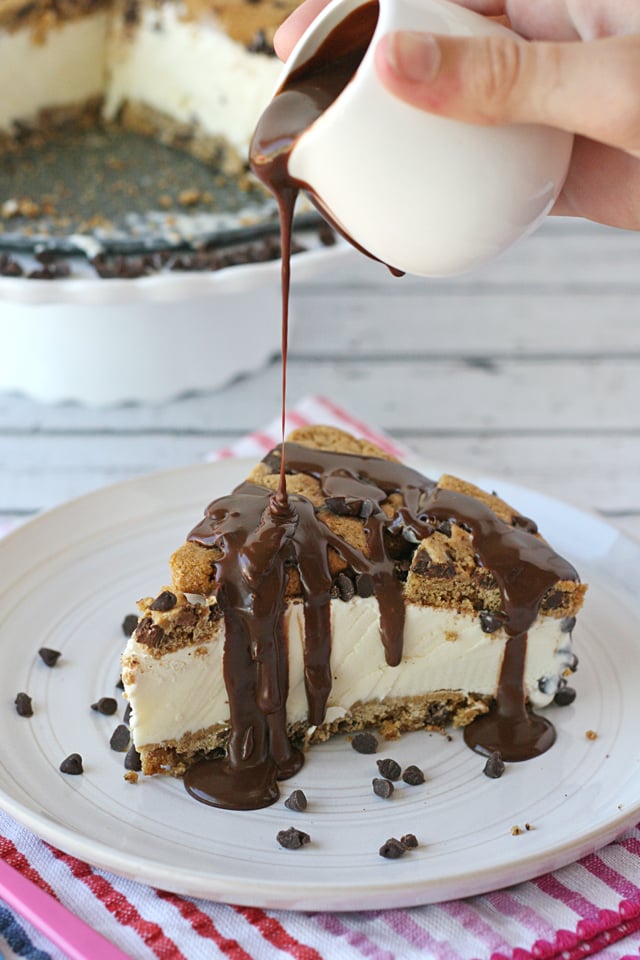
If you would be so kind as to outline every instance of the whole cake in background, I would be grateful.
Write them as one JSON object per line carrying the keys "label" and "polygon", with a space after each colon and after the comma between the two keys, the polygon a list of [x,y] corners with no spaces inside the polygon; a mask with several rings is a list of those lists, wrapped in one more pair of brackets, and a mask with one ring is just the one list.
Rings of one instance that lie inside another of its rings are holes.
{"label": "whole cake in background", "polygon": [[570,635],[586,589],[574,569],[541,538],[534,523],[497,497],[453,476],[444,476],[436,483],[400,464],[370,443],[333,428],[317,426],[294,431],[285,443],[286,497],[280,500],[282,448],[274,449],[229,496],[217,499],[171,559],[172,584],[139,603],[141,617],[122,658],[122,677],[131,708],[131,731],[145,773],[188,774],[208,752],[235,745],[238,767],[259,765],[283,749],[285,761],[274,760],[278,780],[296,771],[286,741],[306,745],[338,733],[374,727],[390,738],[405,730],[442,729],[451,724],[471,730],[497,714],[498,734],[523,732],[510,759],[522,759],[548,748],[554,735],[538,749],[536,724],[553,729],[531,710],[549,704],[576,666]]}
{"label": "whole cake in background", "polygon": [[298,3],[289,0],[124,0],[0,0],[0,149],[7,150],[31,137],[67,125],[89,125],[104,119],[180,147],[230,173],[245,167],[248,144],[259,116],[270,97],[281,67],[270,47],[275,30]]}

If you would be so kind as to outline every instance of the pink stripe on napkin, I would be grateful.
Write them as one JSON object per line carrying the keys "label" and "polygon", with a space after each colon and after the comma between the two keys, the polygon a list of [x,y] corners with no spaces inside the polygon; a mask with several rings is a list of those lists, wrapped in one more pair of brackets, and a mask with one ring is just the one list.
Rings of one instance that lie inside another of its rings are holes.
{"label": "pink stripe on napkin", "polygon": [[[605,960],[631,960],[640,958],[640,824],[601,850],[565,868],[504,890],[462,900],[405,909],[349,913],[296,913],[219,904],[158,890],[105,872],[47,845],[0,811],[0,856],[75,912],[133,958],[144,960],[214,960],[407,960],[574,960],[599,955]],[[339,427],[369,440],[396,457],[403,458],[410,452],[386,434],[321,396],[307,397],[287,413],[287,430],[316,423]],[[260,458],[280,440],[280,416],[258,431],[209,456],[213,460],[236,457]],[[20,956],[45,960],[47,947],[37,933],[16,917],[27,940],[21,940]],[[14,935],[11,926],[0,926],[0,955],[5,949],[3,939]],[[0,523],[0,536],[15,524]],[[63,959],[52,949],[50,958]]]}

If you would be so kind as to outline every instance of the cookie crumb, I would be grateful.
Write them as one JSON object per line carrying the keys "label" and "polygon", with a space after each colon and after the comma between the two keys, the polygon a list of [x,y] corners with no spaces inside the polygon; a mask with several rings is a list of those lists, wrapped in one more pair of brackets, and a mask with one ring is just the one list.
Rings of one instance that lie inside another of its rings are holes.
{"label": "cookie crumb", "polygon": [[130,783],[137,784],[139,779],[138,773],[132,770],[128,770],[123,776],[124,780]]}
{"label": "cookie crumb", "polygon": [[595,731],[591,729],[590,729],[586,731],[585,735],[587,739],[592,740],[592,741],[597,739],[599,734]]}
{"label": "cookie crumb", "polygon": [[517,836],[523,834],[524,831],[521,827],[517,825],[513,825],[510,831],[513,836]]}
{"label": "cookie crumb", "polygon": [[526,831],[531,831],[535,829],[535,827],[531,824],[527,822],[526,822],[524,826]]}

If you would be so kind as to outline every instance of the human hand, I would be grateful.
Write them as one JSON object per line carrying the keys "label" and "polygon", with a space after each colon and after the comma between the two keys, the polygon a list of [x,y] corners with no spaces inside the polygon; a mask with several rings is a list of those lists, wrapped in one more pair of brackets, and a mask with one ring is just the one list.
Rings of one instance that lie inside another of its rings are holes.
{"label": "human hand", "polygon": [[[640,229],[640,4],[635,0],[535,0],[460,0],[464,5],[486,15],[507,17],[513,29],[526,39],[445,37],[414,33],[394,33],[382,38],[376,51],[376,64],[381,81],[397,96],[420,109],[472,123],[493,125],[534,122],[562,128],[577,134],[568,176],[553,212],[560,215],[577,216],[623,228]],[[298,37],[326,4],[326,0],[306,0],[283,25],[276,37],[276,51],[285,59]]]}

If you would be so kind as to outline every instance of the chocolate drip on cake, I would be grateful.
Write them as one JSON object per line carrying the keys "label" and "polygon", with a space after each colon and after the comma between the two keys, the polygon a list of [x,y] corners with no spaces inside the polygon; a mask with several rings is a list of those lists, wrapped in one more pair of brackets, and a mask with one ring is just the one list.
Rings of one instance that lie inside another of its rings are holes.
{"label": "chocolate drip on cake", "polygon": [[[460,492],[442,489],[415,471],[393,461],[313,449],[297,444],[285,444],[283,457],[287,470],[317,479],[326,504],[363,519],[366,547],[361,551],[334,532],[322,518],[324,511],[299,494],[290,494],[283,503],[272,491],[245,481],[230,496],[214,501],[188,540],[216,550],[212,562],[217,600],[225,621],[224,675],[231,711],[231,732],[227,758],[199,761],[185,776],[186,789],[200,800],[215,805],[245,809],[270,804],[278,797],[277,779],[285,779],[298,770],[303,758],[287,739],[288,650],[284,622],[287,569],[295,567],[299,574],[305,621],[304,669],[310,724],[322,724],[331,684],[330,608],[332,583],[328,551],[335,550],[355,577],[368,577],[380,611],[380,630],[388,664],[398,665],[402,658],[405,606],[397,562],[445,522],[458,524],[470,533],[478,563],[493,574],[501,594],[503,624],[508,637],[495,709],[468,728],[467,743],[484,752],[499,750],[505,759],[520,760],[537,755],[553,743],[553,727],[527,709],[524,688],[526,633],[536,617],[545,593],[559,580],[578,580],[575,570],[535,534],[499,519],[486,504]],[[390,498],[401,505],[388,511]]]}

